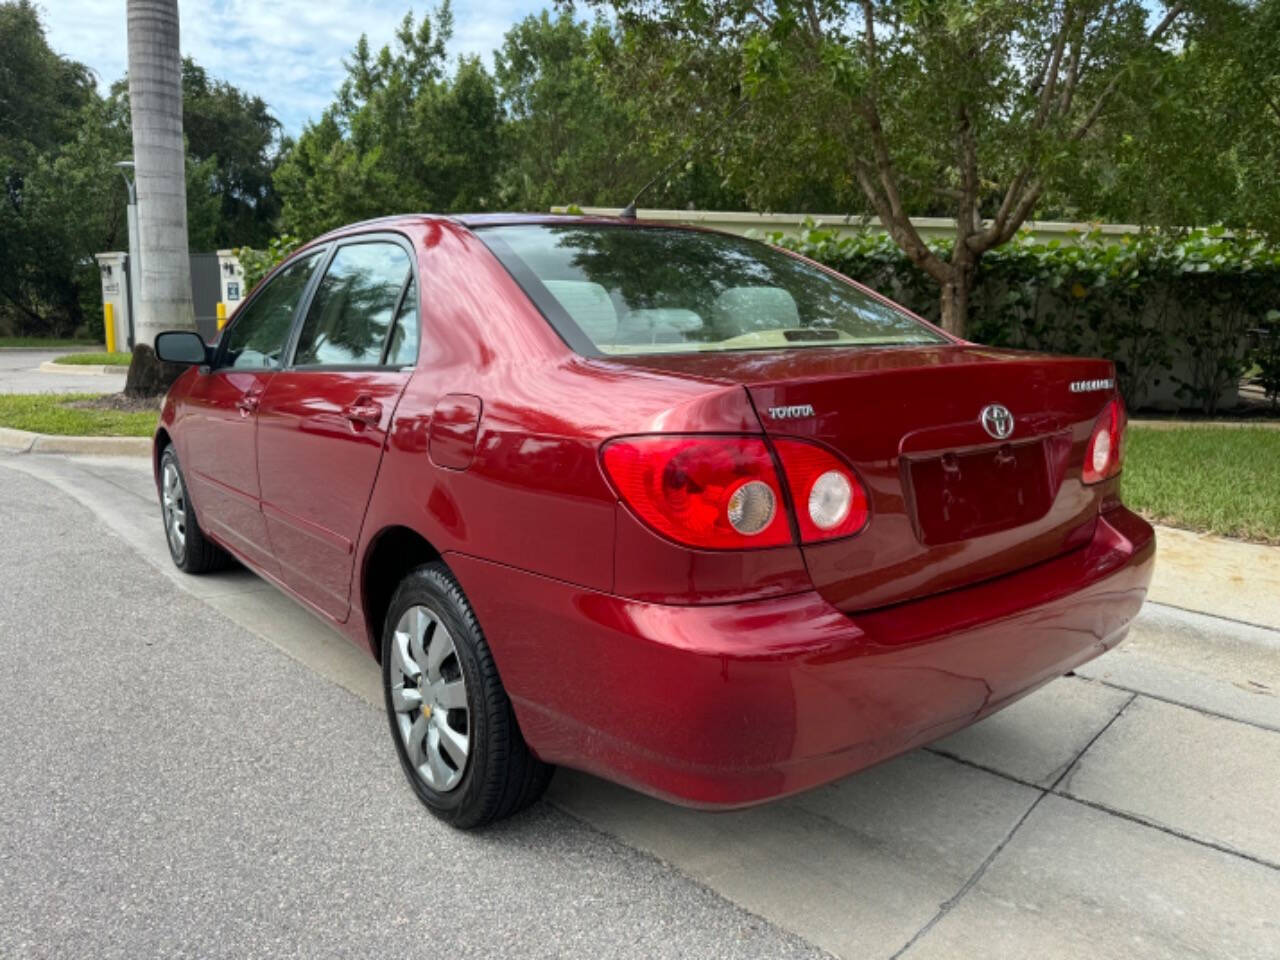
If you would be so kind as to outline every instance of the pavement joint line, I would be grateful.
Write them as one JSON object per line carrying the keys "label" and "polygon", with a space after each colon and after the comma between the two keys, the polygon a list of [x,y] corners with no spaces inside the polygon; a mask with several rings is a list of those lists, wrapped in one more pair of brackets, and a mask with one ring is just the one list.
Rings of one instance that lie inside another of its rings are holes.
{"label": "pavement joint line", "polygon": [[1098,811],[1157,831],[1191,843],[1211,849],[1280,872],[1280,863],[1269,860],[1228,845],[1194,836],[1154,820],[1065,792],[1054,791],[1055,796],[1071,801]]}
{"label": "pavement joint line", "polygon": [[1280,634],[1280,629],[1270,625],[1262,624],[1218,613],[1214,613],[1181,606],[1164,602],[1147,599],[1144,605],[1164,608],[1181,612],[1229,622],[1239,625],[1266,631],[1273,633]]}
{"label": "pavement joint line", "polygon": [[[925,752],[998,777],[1004,780],[1042,792],[1046,791],[1045,787],[1041,785],[979,762],[962,757],[946,750],[931,746],[920,748]],[[1070,762],[1074,763],[1074,759]]]}
{"label": "pavement joint line", "polygon": [[[941,904],[933,916],[897,951],[888,960],[898,960],[947,915],[983,877],[990,866],[1010,842],[1023,825],[1044,799],[1056,790],[1075,768],[1080,759],[1115,722],[1137,698],[1138,694],[1134,693],[1124,702],[1107,722],[1085,745],[1048,788],[1034,787],[1040,792],[1004,837],[979,865],[955,894]],[[1018,782],[1016,778],[1007,777]]]}
{"label": "pavement joint line", "polygon": [[1161,695],[1135,689],[1112,681],[1081,677],[1089,682],[1097,683],[1103,686],[1120,691],[1134,693],[1142,697],[1189,710],[1205,716],[1241,724],[1252,728],[1271,733],[1280,733],[1280,727],[1241,718],[1216,711],[1194,704]]}
{"label": "pavement joint line", "polygon": [[[1194,844],[1205,847],[1279,871],[1280,865],[1242,850],[1187,834],[1157,821],[1153,820],[1066,792],[1050,789],[1054,796],[1157,831]],[[924,751],[968,767],[990,774],[1006,781],[1041,791],[1046,789],[1036,784],[990,766],[970,760],[940,749],[925,746]],[[1138,695],[1147,698],[1146,694]]]}
{"label": "pavement joint line", "polygon": [[[924,751],[974,769],[979,770],[1013,783],[1055,795],[1061,798],[1169,835],[1176,838],[1276,870],[1280,870],[1280,864],[1230,846],[1191,835],[1159,822],[1057,789],[1065,772],[1047,789],[1037,784],[987,765],[957,755],[940,748],[925,746]],[[1186,705],[1103,681],[1085,681],[1099,683],[1134,695],[1119,709],[1122,713],[1136,698],[1152,699],[1182,707]],[[1268,727],[1257,725],[1193,707],[1186,708],[1219,719],[1230,720],[1270,732],[1280,732]],[[1068,766],[1068,772],[1106,729],[1105,726]],[[1108,722],[1107,727],[1119,717],[1118,713]]]}

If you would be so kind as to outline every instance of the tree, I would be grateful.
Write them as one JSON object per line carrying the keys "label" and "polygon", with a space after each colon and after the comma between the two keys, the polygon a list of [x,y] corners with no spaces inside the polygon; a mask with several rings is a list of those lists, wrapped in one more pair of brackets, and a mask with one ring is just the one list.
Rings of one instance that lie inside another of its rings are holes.
{"label": "tree", "polygon": [[157,333],[169,328],[195,329],[188,243],[184,144],[182,126],[182,95],[178,0],[128,0],[129,93],[137,190],[139,253],[142,269],[135,325],[135,345],[124,392],[133,396],[149,396],[163,393],[178,371],[158,361],[151,346]]}
{"label": "tree", "polygon": [[[274,232],[281,205],[272,182],[273,173],[289,143],[281,134],[280,124],[260,97],[254,96],[229,83],[212,78],[203,67],[187,56],[182,62],[183,131],[186,144],[189,247],[201,250],[265,243]],[[126,126],[129,122],[128,75],[112,84],[110,98],[120,102]]]}
{"label": "tree", "polygon": [[63,239],[59,216],[51,214],[38,185],[32,182],[51,151],[74,138],[84,109],[95,100],[92,77],[86,67],[57,55],[48,45],[35,7],[28,0],[0,3],[0,107],[0,254],[0,325],[20,333],[39,332],[49,323],[60,333],[70,332],[77,320],[77,300],[72,268],[58,248]]}
{"label": "tree", "polygon": [[[538,210],[557,204],[622,206],[653,176],[682,154],[692,142],[688,130],[678,129],[651,110],[649,84],[654,78],[626,68],[624,35],[601,18],[592,23],[575,19],[569,10],[554,16],[545,11],[518,22],[506,33],[502,49],[495,52],[495,72],[502,109],[503,165],[499,176],[502,206]],[[715,159],[723,143],[713,139],[683,163],[666,172],[644,197],[649,205],[733,210],[745,204],[743,192],[728,186]]]}
{"label": "tree", "polygon": [[205,69],[187,57],[182,64],[183,118],[189,156],[198,162],[212,161],[214,167],[208,190],[218,198],[219,209],[214,243],[217,247],[260,244],[271,236],[281,205],[271,180],[287,142],[282,138],[280,124],[260,97],[248,94],[231,84],[211,78]]}
{"label": "tree", "polygon": [[631,197],[622,195],[630,186],[633,190],[647,179],[653,166],[646,137],[638,137],[625,100],[618,96],[605,63],[616,41],[609,26],[598,21],[592,26],[564,11],[554,18],[546,10],[517,22],[505,35],[502,50],[494,52],[495,72],[503,113],[503,166],[501,177],[504,206],[544,211],[554,204],[621,204]]}
{"label": "tree", "polygon": [[[969,291],[982,254],[1011,240],[1050,186],[1093,155],[1092,135],[1128,72],[1169,46],[1186,11],[1180,2],[1161,8],[1149,23],[1147,7],[1137,0],[1033,0],[837,2],[833,0],[783,0],[761,4],[730,0],[621,0],[619,18],[639,59],[660,71],[686,101],[680,115],[669,110],[670,122],[701,125],[745,97],[752,103],[734,155],[738,176],[749,170],[748,195],[756,200],[801,177],[824,179],[834,195],[848,198],[855,188],[908,258],[939,285],[942,324],[963,336]],[[958,222],[950,250],[936,250],[924,241],[909,220],[921,212],[947,212]]]}
{"label": "tree", "polygon": [[[101,335],[100,279],[93,254],[126,247],[125,188],[113,163],[133,156],[127,78],[114,83],[107,97],[98,96],[91,70],[50,50],[36,7],[27,0],[0,1],[0,127],[0,264],[0,334],[67,336],[84,332]],[[261,100],[208,76],[200,66],[189,60],[183,62],[184,125],[189,147],[185,161],[189,247],[203,251],[219,246],[262,242],[273,233],[279,205],[270,180],[282,143],[278,125]]]}
{"label": "tree", "polygon": [[1263,0],[1257,3],[1214,2],[1198,4],[1190,13],[1186,42],[1173,51],[1151,58],[1126,75],[1117,91],[1111,115],[1099,122],[1096,135],[1105,147],[1096,160],[1060,186],[1052,200],[1062,208],[1117,221],[1172,228],[1218,223],[1237,229],[1256,229],[1280,240],[1280,190],[1274,186],[1275,171],[1280,168],[1280,0]]}
{"label": "tree", "polygon": [[392,213],[419,210],[454,211],[492,206],[498,160],[498,107],[494,83],[477,58],[460,58],[452,75],[447,71],[446,44],[452,32],[452,15],[447,2],[433,16],[416,23],[411,13],[404,18],[394,43],[374,54],[363,35],[345,64],[348,72],[336,99],[315,124],[308,125],[275,173],[274,182],[283,202],[282,228],[307,238],[344,223]]}

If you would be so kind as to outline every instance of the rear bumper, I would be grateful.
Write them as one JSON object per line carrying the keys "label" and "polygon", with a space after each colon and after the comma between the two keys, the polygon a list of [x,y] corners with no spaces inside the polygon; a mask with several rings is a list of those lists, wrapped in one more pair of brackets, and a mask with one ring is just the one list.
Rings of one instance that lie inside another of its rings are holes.
{"label": "rear bumper", "polygon": [[708,606],[665,606],[601,594],[468,557],[448,557],[484,624],[526,738],[543,759],[589,771],[683,804],[716,808],[748,805],[806,789],[840,777],[969,725],[1119,643],[1143,603],[1154,567],[1155,533],[1143,520],[1121,507],[1101,516],[1090,544],[1049,562],[976,586],[863,614],[846,616],[813,592],[760,601]]}

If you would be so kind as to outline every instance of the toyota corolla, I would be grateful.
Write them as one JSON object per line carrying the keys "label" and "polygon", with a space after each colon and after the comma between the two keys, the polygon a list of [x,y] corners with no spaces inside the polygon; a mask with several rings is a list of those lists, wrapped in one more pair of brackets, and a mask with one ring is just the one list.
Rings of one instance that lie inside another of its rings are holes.
{"label": "toyota corolla", "polygon": [[745,238],[689,228],[600,218],[497,215],[465,217],[403,216],[355,225],[312,241],[257,286],[213,346],[188,331],[160,334],[155,349],[164,360],[189,365],[168,392],[155,442],[155,471],[172,560],[193,575],[237,560],[309,607],[380,662],[391,737],[410,786],[433,813],[462,828],[507,816],[538,798],[555,764],[579,768],[680,803],[715,809],[755,804],[840,778],[981,719],[1120,642],[1143,601],[1154,565],[1154,531],[1119,499],[1126,415],[1109,361],[987,348],[953,338],[864,287],[800,257]]}

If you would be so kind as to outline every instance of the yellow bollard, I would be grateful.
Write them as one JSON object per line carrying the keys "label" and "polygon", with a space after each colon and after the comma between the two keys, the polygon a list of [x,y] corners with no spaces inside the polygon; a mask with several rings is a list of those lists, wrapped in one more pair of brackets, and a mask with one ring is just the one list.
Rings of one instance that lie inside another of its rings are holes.
{"label": "yellow bollard", "polygon": [[106,350],[108,354],[116,352],[114,322],[114,306],[110,301],[104,304],[104,325]]}
{"label": "yellow bollard", "polygon": [[224,328],[227,322],[227,311],[225,302],[219,301],[216,306],[217,328],[220,332]]}

